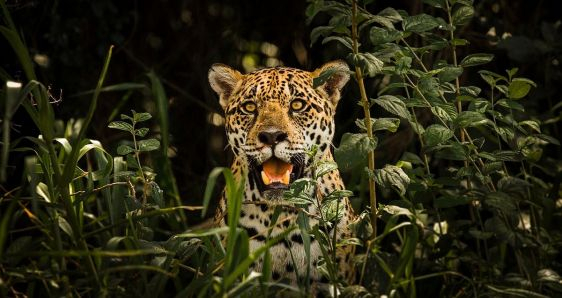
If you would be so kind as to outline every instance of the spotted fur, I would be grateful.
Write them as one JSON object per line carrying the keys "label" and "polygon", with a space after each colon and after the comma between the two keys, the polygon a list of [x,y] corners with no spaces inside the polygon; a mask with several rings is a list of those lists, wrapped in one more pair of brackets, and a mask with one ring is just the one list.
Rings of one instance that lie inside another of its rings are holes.
{"label": "spotted fur", "polygon": [[[317,158],[333,161],[330,149],[334,133],[334,117],[341,90],[349,78],[349,68],[343,61],[333,61],[312,72],[292,68],[280,67],[262,69],[244,75],[228,66],[217,64],[213,65],[209,72],[209,80],[212,88],[220,96],[220,103],[225,112],[228,141],[234,153],[234,159],[231,168],[237,180],[250,172],[251,168],[274,156],[286,162],[298,160],[304,164],[304,177],[312,177],[312,159],[305,152],[313,147],[319,148]],[[246,180],[244,200],[240,216],[239,226],[245,229],[251,238],[250,249],[254,250],[264,244],[271,228],[271,236],[275,236],[291,225],[296,225],[297,213],[294,209],[285,208],[275,223],[273,223],[274,206],[283,192],[277,192],[267,196],[258,189],[255,177],[248,175]],[[298,275],[303,276],[306,266],[305,255],[301,233],[297,229],[289,234],[285,239],[270,249],[273,270],[271,275],[275,279],[285,279],[295,284]],[[320,199],[335,190],[345,189],[339,171],[335,170],[319,178],[317,194]],[[345,213],[336,226],[338,239],[349,238],[351,234],[349,226],[354,218],[354,214],[347,198],[342,201]],[[312,238],[311,249],[311,278],[313,283],[323,280],[316,267],[322,255],[318,242]],[[262,132],[279,131],[286,134],[286,139],[273,146],[265,145],[258,135]],[[336,252],[342,275],[346,275],[350,270],[349,250],[344,247]],[[226,202],[224,197],[220,200],[214,221],[219,225],[225,225]],[[314,88],[312,80],[322,74],[330,74],[322,85]],[[291,102],[295,100],[301,100],[305,105],[298,111],[291,110]],[[243,108],[249,102],[255,104],[255,111],[249,112]],[[316,218],[310,217],[310,226],[318,224]],[[317,214],[317,210],[311,205],[310,214]],[[258,262],[255,269],[259,271],[262,264]]]}

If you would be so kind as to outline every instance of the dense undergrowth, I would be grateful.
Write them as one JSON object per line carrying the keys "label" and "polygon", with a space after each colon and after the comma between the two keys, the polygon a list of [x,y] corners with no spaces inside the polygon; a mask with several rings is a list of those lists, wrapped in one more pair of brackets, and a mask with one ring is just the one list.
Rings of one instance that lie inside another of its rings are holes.
{"label": "dense undergrowth", "polygon": [[[306,12],[310,22],[321,17],[326,23],[312,29],[311,42],[336,43],[349,54],[343,57],[352,67],[359,98],[344,98],[340,105],[359,105],[363,113],[354,132],[344,134],[334,153],[360,217],[355,238],[346,240],[356,246],[354,262],[357,278],[350,284],[338,278],[332,238],[317,227],[307,226],[306,203],[320,204],[323,225],[338,217],[340,197],[350,195],[348,191],[337,192],[321,203],[308,195],[315,182],[306,179],[294,184],[285,202],[300,210],[297,228],[323,243],[324,262],[318,264],[331,282],[330,290],[335,296],[448,297],[512,296],[529,297],[562,296],[560,252],[560,161],[550,155],[560,143],[552,135],[558,120],[526,111],[526,99],[536,83],[519,75],[516,67],[499,74],[485,69],[494,56],[483,52],[460,57],[459,48],[471,48],[458,32],[474,16],[473,2],[466,0],[424,0],[430,14],[408,15],[405,11],[388,8],[376,13],[363,8],[371,1],[311,1]],[[267,296],[309,296],[308,285],[295,287],[272,282],[267,249],[287,234],[270,238],[264,246],[251,253],[246,232],[236,228],[242,190],[227,168],[218,168],[211,172],[201,207],[183,205],[167,152],[169,145],[168,99],[160,78],[153,71],[146,74],[145,83],[104,84],[111,69],[112,48],[108,49],[95,89],[84,93],[92,98],[83,119],[63,123],[52,110],[58,96],[39,82],[28,50],[3,0],[0,33],[16,55],[25,77],[20,84],[2,70],[2,125],[2,182],[7,178],[8,166],[25,167],[20,186],[5,190],[0,199],[0,296]],[[115,155],[87,132],[99,99],[108,91],[151,92],[156,114],[120,111],[120,120],[106,119],[120,137]],[[217,179],[223,175],[228,200],[228,227],[193,229],[187,225],[186,211],[200,210],[203,218],[207,213]],[[383,141],[398,133],[408,145],[395,164],[375,164],[377,153],[384,150]],[[12,115],[23,108],[40,134],[15,139],[10,136]],[[249,272],[251,263],[262,256],[265,260],[263,273]],[[10,154],[25,152],[25,164],[11,165]],[[332,170],[335,164],[316,164],[318,176]],[[365,88],[367,80],[376,81],[376,90]],[[227,235],[230,241],[224,246],[218,235]],[[157,122],[158,132],[151,133],[149,127]],[[550,110],[555,116],[558,105]]]}

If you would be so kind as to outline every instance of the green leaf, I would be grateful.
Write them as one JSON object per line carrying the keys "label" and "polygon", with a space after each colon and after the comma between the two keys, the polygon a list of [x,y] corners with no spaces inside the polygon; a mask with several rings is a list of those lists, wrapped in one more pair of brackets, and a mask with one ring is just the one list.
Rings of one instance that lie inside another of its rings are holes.
{"label": "green leaf", "polygon": [[469,127],[474,127],[490,123],[492,122],[488,119],[481,113],[476,112],[472,111],[464,111],[460,113],[456,119],[454,119],[454,124],[458,127],[462,128]]}
{"label": "green leaf", "polygon": [[404,31],[419,33],[425,32],[435,28],[439,26],[439,22],[433,17],[429,15],[425,14],[420,14],[418,15],[405,17],[403,20],[403,27]]}
{"label": "green leaf", "polygon": [[496,105],[500,105],[500,106],[515,110],[521,111],[525,111],[525,109],[523,105],[514,100],[505,99],[501,99],[496,102]]}
{"label": "green leaf", "polygon": [[137,113],[133,112],[133,117],[135,122],[141,122],[146,121],[152,118],[152,115],[149,113],[143,112],[141,113]]}
{"label": "green leaf", "polygon": [[402,32],[395,29],[388,29],[377,27],[372,27],[370,31],[370,38],[371,42],[375,45],[378,45],[386,43],[395,41],[399,39],[403,36]]}
{"label": "green leaf", "polygon": [[135,135],[142,137],[146,136],[147,132],[148,134],[149,129],[147,128],[139,128],[141,129],[136,129],[135,131]]}
{"label": "green leaf", "polygon": [[120,116],[122,120],[129,120],[131,122],[135,121],[133,119],[133,118],[125,114],[121,114]]}
{"label": "green leaf", "polygon": [[334,155],[340,169],[347,171],[360,167],[366,164],[366,159],[368,152],[374,150],[376,146],[376,140],[370,140],[366,134],[359,134],[345,133],[342,137],[340,145],[334,151]]}
{"label": "green leaf", "polygon": [[380,106],[388,112],[406,119],[410,119],[410,114],[404,102],[397,97],[392,95],[382,95],[375,99],[371,99],[372,101]]}
{"label": "green leaf", "polygon": [[377,118],[372,120],[372,130],[375,131],[383,130],[387,130],[391,132],[396,132],[400,124],[400,119],[396,118]]}
{"label": "green leaf", "polygon": [[371,53],[360,53],[356,54],[350,54],[349,56],[352,61],[354,65],[360,66],[365,73],[367,75],[372,77],[381,72],[384,65],[384,63],[374,55]]}
{"label": "green leaf", "polygon": [[467,159],[467,154],[466,149],[463,145],[456,143],[454,143],[449,146],[446,146],[442,148],[437,152],[435,153],[435,157],[438,158],[449,160],[457,160],[462,161]]}
{"label": "green leaf", "polygon": [[390,188],[396,190],[400,195],[405,195],[408,186],[410,182],[410,179],[407,175],[403,170],[403,169],[393,165],[386,165],[384,168],[375,170],[375,180],[377,184],[382,186],[386,188]]}
{"label": "green leaf", "polygon": [[39,182],[36,187],[36,193],[47,202],[51,202],[50,194],[49,191],[48,187],[45,183],[41,182]]}
{"label": "green leaf", "polygon": [[461,94],[465,95],[469,95],[475,97],[476,97],[480,94],[481,90],[481,88],[474,86],[467,86],[463,87],[460,87],[460,90]]}
{"label": "green leaf", "polygon": [[420,79],[418,82],[418,87],[423,94],[431,99],[437,98],[440,96],[439,85],[437,78],[427,75],[424,74]]}
{"label": "green leaf", "polygon": [[509,127],[503,127],[499,126],[495,128],[496,133],[507,143],[510,143],[513,138],[514,138],[515,134],[514,130]]}
{"label": "green leaf", "polygon": [[540,125],[538,121],[534,120],[525,120],[518,123],[522,126],[527,126],[533,130],[538,133],[541,133]]}
{"label": "green leaf", "polygon": [[438,73],[438,77],[441,82],[448,82],[453,80],[460,76],[463,72],[463,68],[461,67],[448,66],[441,69],[442,71]]}
{"label": "green leaf", "polygon": [[125,145],[119,145],[117,149],[117,153],[120,155],[126,155],[132,152],[134,152],[134,150],[131,146]]}
{"label": "green leaf", "polygon": [[318,162],[316,165],[315,174],[315,178],[318,178],[337,169],[338,167],[336,162],[323,160],[323,161]]}
{"label": "green leaf", "polygon": [[456,38],[450,41],[451,45],[456,46],[463,46],[471,43],[469,41],[465,39],[460,39]]}
{"label": "green leaf", "polygon": [[492,158],[489,158],[489,156],[482,155],[485,153],[483,152],[479,154],[479,155],[485,158],[495,161],[495,160],[502,161],[514,161],[512,162],[520,161],[522,157],[520,153],[515,151],[507,150],[500,150],[496,151],[491,154]]}
{"label": "green leaf", "polygon": [[428,127],[427,127],[423,135],[424,141],[425,141],[425,145],[430,147],[441,144],[453,137],[454,133],[449,129],[439,124],[434,124]]}
{"label": "green leaf", "polygon": [[430,109],[433,114],[443,120],[447,121],[451,121],[452,119],[448,112],[441,107],[439,106],[432,106]]}
{"label": "green leaf", "polygon": [[310,39],[311,41],[310,46],[312,46],[318,39],[320,37],[326,36],[331,34],[334,28],[332,27],[334,26],[318,26],[320,27],[316,27],[311,31],[310,35]]}
{"label": "green leaf", "polygon": [[139,151],[151,151],[159,149],[160,145],[160,142],[156,139],[145,139],[147,140],[142,140],[137,143]]}
{"label": "green leaf", "polygon": [[379,16],[384,17],[392,22],[398,22],[403,20],[402,16],[398,11],[391,7],[388,7],[384,9],[377,14]]}
{"label": "green leaf", "polygon": [[453,25],[458,26],[467,24],[472,18],[474,14],[474,8],[471,6],[460,6],[458,9],[453,12],[452,19]]}
{"label": "green leaf", "polygon": [[472,54],[467,56],[461,61],[460,65],[463,67],[468,67],[485,64],[488,63],[493,60],[494,56],[493,54],[479,53],[475,54]]}
{"label": "green leaf", "polygon": [[531,83],[530,85],[527,81],[514,79],[509,85],[508,89],[508,93],[507,96],[512,99],[520,99],[526,96],[529,92],[531,88]]}
{"label": "green leaf", "polygon": [[70,225],[66,220],[66,219],[61,216],[58,216],[58,224],[61,229],[69,236],[72,238],[73,236],[73,231]]}
{"label": "green leaf", "polygon": [[326,44],[328,42],[332,41],[336,41],[341,44],[348,48],[349,50],[353,50],[353,45],[352,47],[353,42],[351,38],[346,36],[345,37],[335,36],[330,36],[323,39],[322,44]]}
{"label": "green leaf", "polygon": [[110,123],[109,123],[108,127],[114,129],[116,129],[131,132],[129,133],[133,133],[133,127],[131,124],[121,121],[114,121]]}
{"label": "green leaf", "polygon": [[328,200],[339,199],[346,197],[351,197],[353,196],[353,192],[349,190],[334,190],[324,198],[324,200]]}

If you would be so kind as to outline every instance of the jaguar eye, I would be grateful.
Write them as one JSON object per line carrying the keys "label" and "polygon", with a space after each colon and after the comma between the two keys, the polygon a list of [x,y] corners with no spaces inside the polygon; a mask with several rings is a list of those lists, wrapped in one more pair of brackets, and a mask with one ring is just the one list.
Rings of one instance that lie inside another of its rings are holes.
{"label": "jaguar eye", "polygon": [[244,112],[249,113],[254,113],[256,111],[257,107],[255,103],[250,101],[243,103],[241,107]]}
{"label": "jaguar eye", "polygon": [[294,99],[290,104],[290,106],[291,110],[297,112],[301,110],[305,107],[305,102],[303,100],[299,99]]}

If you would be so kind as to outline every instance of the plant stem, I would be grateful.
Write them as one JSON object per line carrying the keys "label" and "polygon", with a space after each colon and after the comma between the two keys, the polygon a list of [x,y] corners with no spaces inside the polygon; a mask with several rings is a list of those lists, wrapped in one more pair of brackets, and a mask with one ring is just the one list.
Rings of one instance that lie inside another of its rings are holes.
{"label": "plant stem", "polygon": [[[377,204],[375,183],[373,175],[375,168],[375,160],[374,149],[369,151],[368,155],[369,183],[369,193],[371,212],[371,223],[373,230],[370,240],[376,239],[377,231],[377,227],[376,223],[377,215]],[[362,70],[357,64],[355,67],[355,73],[361,96],[361,104],[363,108],[365,118],[364,122],[369,140],[373,140],[373,134],[370,115],[370,104],[367,97],[364,84]],[[358,48],[357,17],[357,2],[354,0],[352,6],[352,29],[353,51],[354,55],[359,53]]]}

